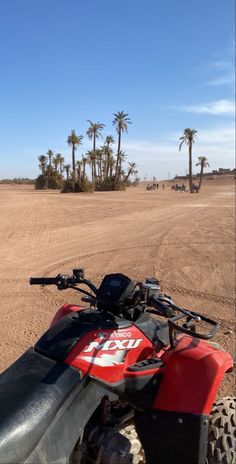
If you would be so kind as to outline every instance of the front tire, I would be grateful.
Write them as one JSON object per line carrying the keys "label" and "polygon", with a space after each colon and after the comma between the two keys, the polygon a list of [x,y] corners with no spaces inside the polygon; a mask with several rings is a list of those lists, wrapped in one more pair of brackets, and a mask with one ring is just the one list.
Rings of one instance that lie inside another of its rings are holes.
{"label": "front tire", "polygon": [[236,397],[226,397],[214,403],[210,418],[208,442],[208,446],[206,464],[236,464],[236,419],[235,412]]}

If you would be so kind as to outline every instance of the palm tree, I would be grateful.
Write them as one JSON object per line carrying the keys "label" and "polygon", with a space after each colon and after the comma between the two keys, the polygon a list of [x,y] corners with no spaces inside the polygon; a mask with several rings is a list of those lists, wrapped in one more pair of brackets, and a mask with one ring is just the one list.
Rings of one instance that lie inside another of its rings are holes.
{"label": "palm tree", "polygon": [[88,151],[86,155],[88,159],[88,161],[91,166],[92,181],[96,180],[97,175],[96,172],[96,151]]}
{"label": "palm tree", "polygon": [[[97,122],[98,123],[94,123],[90,120],[86,120],[90,123],[90,126],[87,131],[87,135],[90,140],[93,140],[93,151],[95,154],[96,150],[96,141],[97,139],[102,137],[102,132],[101,134],[102,129],[106,126],[104,124]],[[92,179],[93,181],[96,180],[96,176],[95,157],[94,159],[94,163],[92,171]]]}
{"label": "palm tree", "polygon": [[207,158],[204,156],[199,156],[198,158],[199,162],[195,164],[197,165],[195,166],[199,166],[201,167],[200,174],[200,178],[199,182],[198,191],[199,192],[201,187],[203,175],[204,168],[208,167],[211,165],[208,162]]}
{"label": "palm tree", "polygon": [[85,172],[86,166],[86,165],[88,162],[88,158],[84,156],[82,156],[82,164],[83,168],[82,173],[82,179],[86,178],[85,177],[86,171]]}
{"label": "palm tree", "polygon": [[115,143],[114,137],[111,135],[109,136],[107,136],[105,140],[105,146],[106,144],[109,149],[110,147],[110,145]]}
{"label": "palm tree", "polygon": [[180,138],[181,142],[179,146],[179,152],[181,149],[183,144],[185,143],[188,145],[189,149],[189,187],[190,193],[193,193],[192,184],[192,146],[195,141],[194,139],[197,133],[197,130],[188,128],[187,127],[184,131],[184,135],[181,137]]}
{"label": "palm tree", "polygon": [[49,160],[49,167],[51,168],[53,156],[54,156],[54,152],[50,149],[47,151],[47,155]]}
{"label": "palm tree", "polygon": [[42,155],[38,157],[39,162],[40,162],[39,166],[41,170],[43,175],[45,175],[46,171],[47,161],[47,156],[43,155]]}
{"label": "palm tree", "polygon": [[76,135],[76,134],[75,130],[71,130],[71,134],[68,136],[67,141],[68,145],[71,146],[72,146],[72,179],[73,191],[75,191],[75,151],[76,151],[78,146],[82,144],[83,135]]}
{"label": "palm tree", "polygon": [[104,178],[108,177],[109,165],[109,159],[111,158],[112,154],[112,150],[107,143],[102,148],[104,158],[103,163],[103,170]]}
{"label": "palm tree", "polygon": [[60,174],[62,174],[63,168],[64,158],[59,152],[56,156],[56,158],[57,158],[60,170]]}
{"label": "palm tree", "polygon": [[104,152],[102,148],[98,149],[96,151],[97,164],[98,170],[98,177],[101,182],[102,178],[102,170],[103,158]]}
{"label": "palm tree", "polygon": [[[82,179],[81,178],[82,162],[81,160],[80,160],[76,162],[77,168],[77,172],[78,180]],[[83,156],[82,157],[83,159]]]}
{"label": "palm tree", "polygon": [[69,179],[70,167],[71,167],[70,164],[66,164],[65,166],[64,164],[64,169],[66,172],[67,178],[66,179],[68,183]]}
{"label": "palm tree", "polygon": [[137,174],[137,169],[136,171],[137,165],[135,162],[130,162],[132,163],[128,163],[129,165],[128,173],[127,174],[124,181],[126,182],[124,183],[126,183],[131,175],[136,174]]}
{"label": "palm tree", "polygon": [[118,146],[117,153],[116,168],[115,175],[118,179],[119,163],[120,159],[121,143],[121,134],[125,131],[127,134],[128,130],[128,124],[132,124],[128,114],[124,113],[124,111],[120,111],[120,112],[113,114],[114,118],[113,123],[116,127],[116,128],[118,135]]}
{"label": "palm tree", "polygon": [[113,170],[115,167],[116,163],[114,157],[111,155],[108,160],[108,175],[111,179],[113,176]]}
{"label": "palm tree", "polygon": [[121,150],[119,154],[118,163],[118,167],[117,180],[119,181],[121,178],[122,164],[125,160],[127,156],[124,151]]}
{"label": "palm tree", "polygon": [[60,154],[56,154],[56,156],[54,156],[53,161],[53,163],[55,167],[55,171],[58,172],[58,167],[60,164],[60,160],[61,156]]}

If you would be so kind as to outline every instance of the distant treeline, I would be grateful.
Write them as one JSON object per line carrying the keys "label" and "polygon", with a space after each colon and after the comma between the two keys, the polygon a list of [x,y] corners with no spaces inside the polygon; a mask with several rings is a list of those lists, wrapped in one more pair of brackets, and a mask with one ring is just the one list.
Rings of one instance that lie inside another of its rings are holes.
{"label": "distant treeline", "polygon": [[27,178],[21,177],[17,177],[19,178],[5,179],[0,179],[0,184],[30,184],[34,185],[35,181],[34,179]]}

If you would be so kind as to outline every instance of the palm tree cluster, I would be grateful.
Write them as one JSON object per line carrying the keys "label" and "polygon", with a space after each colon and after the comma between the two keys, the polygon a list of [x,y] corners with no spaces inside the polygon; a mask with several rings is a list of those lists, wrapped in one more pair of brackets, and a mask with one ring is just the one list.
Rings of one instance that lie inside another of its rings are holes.
{"label": "palm tree cluster", "polygon": [[47,188],[51,188],[53,189],[62,187],[64,180],[63,176],[64,162],[64,157],[59,153],[55,154],[50,148],[45,155],[41,155],[38,157],[39,163],[39,167],[41,171],[41,175],[36,179],[35,187],[40,189]]}
{"label": "palm tree cluster", "polygon": [[[98,148],[97,141],[102,138],[102,131],[106,125],[88,120],[89,126],[86,134],[88,138],[92,143],[91,149],[86,153],[81,155],[81,159],[77,160],[75,155],[78,147],[82,145],[84,139],[83,135],[77,135],[73,129],[67,139],[68,144],[72,150],[72,164],[64,164],[64,159],[61,154],[54,155],[53,150],[48,150],[47,155],[42,155],[38,158],[40,163],[41,175],[45,181],[45,185],[48,186],[48,179],[56,174],[62,175],[64,171],[66,177],[63,188],[65,192],[71,191],[104,190],[115,190],[124,189],[126,185],[130,183],[130,177],[137,174],[137,167],[136,163],[128,163],[128,170],[125,172],[124,165],[126,158],[126,154],[121,148],[121,141],[123,132],[128,132],[128,125],[132,123],[128,115],[122,111],[113,114],[114,118],[112,123],[115,127],[118,135],[117,152],[114,152],[115,138],[111,135],[107,136],[103,145]],[[91,170],[90,181],[86,171],[88,166]]]}
{"label": "palm tree cluster", "polygon": [[[192,167],[192,151],[193,143],[195,143],[195,139],[197,134],[197,130],[188,128],[186,128],[182,137],[180,137],[181,142],[179,146],[180,151],[184,143],[188,146],[189,158],[189,189],[190,193],[194,193],[193,183],[192,178],[193,180]],[[204,156],[199,156],[198,158],[199,162],[195,165],[201,167],[200,174],[200,178],[198,188],[197,192],[198,191],[199,193],[201,187],[204,169],[208,166],[210,166],[206,157]]]}

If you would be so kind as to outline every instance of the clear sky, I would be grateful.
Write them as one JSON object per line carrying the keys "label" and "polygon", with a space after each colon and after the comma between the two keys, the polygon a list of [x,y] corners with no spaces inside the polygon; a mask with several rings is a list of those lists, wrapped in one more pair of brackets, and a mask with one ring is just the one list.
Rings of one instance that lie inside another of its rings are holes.
{"label": "clear sky", "polygon": [[185,173],[188,163],[187,147],[178,152],[179,140],[186,126],[198,130],[198,138],[194,146],[193,159],[195,165],[198,156],[205,155],[209,160],[211,169],[222,167],[234,167],[234,69],[235,25],[234,0],[39,0],[0,0],[0,178],[19,176],[36,177],[39,173],[37,157],[51,149],[62,154],[70,162],[70,149],[65,141],[72,128],[84,136],[84,142],[76,154],[78,160],[92,145],[86,137],[87,119],[105,124],[104,136],[111,134],[116,135],[112,122],[114,113],[122,110],[129,114],[132,121],[128,134],[123,137],[122,145],[130,161],[137,161],[140,176],[163,178]]}

